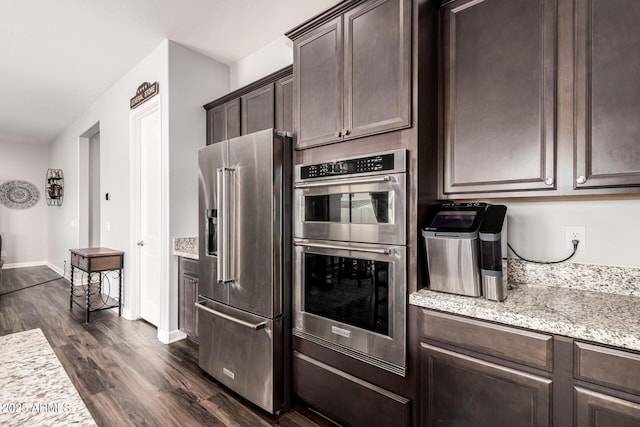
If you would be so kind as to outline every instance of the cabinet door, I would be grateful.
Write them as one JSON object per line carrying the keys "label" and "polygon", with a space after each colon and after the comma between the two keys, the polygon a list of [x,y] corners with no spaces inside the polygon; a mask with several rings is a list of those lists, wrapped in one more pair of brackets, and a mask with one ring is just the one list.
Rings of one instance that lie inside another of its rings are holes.
{"label": "cabinet door", "polygon": [[421,342],[422,386],[422,424],[426,426],[445,426],[468,427],[486,426],[499,427],[534,427],[551,426],[551,380],[522,372],[425,344]]}
{"label": "cabinet door", "polygon": [[241,97],[242,113],[242,135],[249,134],[258,131],[274,127],[274,85],[272,83],[249,93]]}
{"label": "cabinet door", "polygon": [[179,303],[179,329],[184,332],[189,336],[197,339],[197,323],[196,319],[197,313],[194,305],[197,297],[197,279],[193,277],[183,274],[181,277],[179,290],[180,294]]}
{"label": "cabinet door", "polygon": [[302,148],[339,141],[341,140],[342,112],[342,16],[328,22],[294,42],[294,76],[296,148]]}
{"label": "cabinet door", "polygon": [[213,144],[222,141],[226,139],[226,119],[225,106],[221,105],[207,111],[207,145]]}
{"label": "cabinet door", "polygon": [[407,0],[379,0],[370,1],[344,14],[344,128],[341,134],[346,139],[410,126],[411,97],[411,2]]}
{"label": "cabinet door", "polygon": [[640,427],[640,404],[578,387],[575,387],[574,391],[576,410],[576,426],[585,427]]}
{"label": "cabinet door", "polygon": [[441,10],[442,25],[444,134],[443,154],[444,194],[553,189],[555,185],[555,132],[556,0],[461,0],[449,4]]}
{"label": "cabinet door", "polygon": [[636,0],[619,0],[615,2],[604,0],[576,0],[576,66],[575,70],[576,86],[576,143],[575,188],[640,186],[640,54],[640,3]]}
{"label": "cabinet door", "polygon": [[275,84],[275,125],[277,130],[287,132],[293,133],[294,102],[293,99],[293,75],[279,79]]}
{"label": "cabinet door", "polygon": [[225,139],[230,139],[241,135],[241,104],[239,98],[228,102],[224,104],[225,116]]}

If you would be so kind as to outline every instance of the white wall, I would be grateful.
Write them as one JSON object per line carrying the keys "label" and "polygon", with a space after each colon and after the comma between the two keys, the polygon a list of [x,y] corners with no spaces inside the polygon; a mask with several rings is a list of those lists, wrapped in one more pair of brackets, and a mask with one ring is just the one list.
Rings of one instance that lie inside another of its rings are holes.
{"label": "white wall", "polygon": [[166,40],[110,88],[84,113],[50,144],[49,162],[65,169],[65,202],[61,210],[49,218],[50,233],[48,259],[60,269],[64,260],[68,260],[69,249],[78,247],[79,213],[78,209],[79,137],[100,122],[100,194],[110,193],[110,201],[100,198],[101,246],[125,251],[124,286],[125,315],[131,315],[130,300],[136,281],[132,271],[132,260],[136,253],[131,183],[132,153],[130,143],[130,116],[129,99],[135,95],[137,87],[144,82],[159,82],[159,94],[155,100],[160,102],[162,136],[162,203],[161,275],[166,286],[158,284],[159,292],[166,292],[161,299],[162,313],[157,335],[168,341],[177,329],[177,262],[171,251],[172,238],[176,236],[197,236],[197,150],[205,145],[206,122],[203,105],[229,91],[229,70],[227,66],[170,41]]}
{"label": "white wall", "polygon": [[18,179],[30,182],[40,190],[40,199],[36,205],[27,209],[10,209],[0,203],[0,233],[3,239],[2,251],[6,251],[5,262],[5,268],[22,266],[46,264],[47,259],[47,243],[48,239],[47,216],[50,210],[59,209],[55,207],[48,207],[46,203],[45,186],[45,179],[48,166],[48,145],[8,142],[0,142],[0,184],[10,180]]}
{"label": "white wall", "polygon": [[570,254],[571,250],[565,248],[565,226],[586,226],[586,247],[584,251],[579,251],[570,262],[631,267],[640,268],[640,197],[590,200],[525,201],[507,201],[493,200],[498,204],[505,204],[508,208],[508,240],[516,251],[522,256],[539,260],[548,260],[561,259]]}
{"label": "white wall", "polygon": [[[69,249],[78,247],[79,241],[78,234],[80,226],[84,228],[87,224],[79,224],[79,208],[78,203],[79,185],[79,138],[96,124],[100,123],[100,171],[101,193],[110,192],[110,201],[100,200],[101,220],[101,246],[125,251],[124,266],[124,291],[125,311],[130,300],[133,281],[131,275],[130,261],[133,242],[130,220],[130,194],[129,99],[135,95],[137,87],[143,82],[159,81],[163,117],[167,114],[168,97],[166,93],[168,82],[167,70],[168,56],[168,43],[164,41],[135,67],[106,91],[93,105],[63,131],[49,146],[49,164],[63,169],[65,174],[65,197],[63,206],[49,212],[49,231],[48,260],[56,267],[61,269],[66,259],[68,272]],[[168,124],[163,132],[163,140],[168,139]]]}
{"label": "white wall", "polygon": [[[169,41],[169,130],[170,220],[170,238],[193,236],[198,236],[198,150],[206,145],[206,114],[203,105],[229,92],[229,66],[204,56],[177,43]],[[170,269],[171,289],[170,325],[173,329],[177,328],[178,269],[176,256],[172,256]]]}
{"label": "white wall", "polygon": [[293,49],[292,42],[285,36],[281,36],[253,53],[231,64],[231,84],[230,91],[235,90],[287,66],[292,64],[293,60]]}

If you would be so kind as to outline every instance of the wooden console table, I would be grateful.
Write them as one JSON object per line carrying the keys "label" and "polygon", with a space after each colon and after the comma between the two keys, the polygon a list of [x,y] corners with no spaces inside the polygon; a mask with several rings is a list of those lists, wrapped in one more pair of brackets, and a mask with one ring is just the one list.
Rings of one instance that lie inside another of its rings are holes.
{"label": "wooden console table", "polygon": [[[75,303],[86,310],[86,323],[89,323],[91,312],[109,309],[118,307],[119,317],[122,313],[122,297],[123,279],[122,275],[124,252],[106,248],[83,248],[79,249],[71,249],[70,296],[70,311]],[[111,296],[111,279],[118,279],[118,295],[117,299]],[[87,274],[81,276],[79,285],[74,287],[74,269],[78,269]],[[107,276],[109,272],[114,273],[112,277]],[[108,288],[104,294],[106,283]]]}

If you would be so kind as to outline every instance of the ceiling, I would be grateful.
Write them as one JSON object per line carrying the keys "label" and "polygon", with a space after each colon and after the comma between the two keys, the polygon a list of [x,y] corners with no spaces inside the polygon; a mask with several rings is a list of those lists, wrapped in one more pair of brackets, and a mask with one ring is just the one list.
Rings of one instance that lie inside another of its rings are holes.
{"label": "ceiling", "polygon": [[39,143],[49,143],[113,84],[159,45],[163,39],[168,38],[228,65],[257,50],[309,18],[339,2],[335,0],[57,0],[0,0],[0,141]]}

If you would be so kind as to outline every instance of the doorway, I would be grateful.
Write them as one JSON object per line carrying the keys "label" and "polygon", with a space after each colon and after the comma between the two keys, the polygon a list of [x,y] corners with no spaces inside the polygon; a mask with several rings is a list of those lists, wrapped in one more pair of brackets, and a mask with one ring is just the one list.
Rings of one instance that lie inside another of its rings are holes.
{"label": "doorway", "polygon": [[141,318],[161,329],[161,309],[163,290],[161,252],[162,210],[162,182],[161,169],[162,153],[160,105],[158,101],[149,101],[131,113],[132,144],[135,152],[133,158],[133,215],[132,221],[136,243],[133,247],[134,257],[134,289],[132,313],[135,318]]}
{"label": "doorway", "polygon": [[79,197],[78,206],[78,246],[96,248],[101,246],[101,211],[100,154],[100,124],[97,123],[79,137],[79,178],[78,182],[79,186],[78,193]]}

